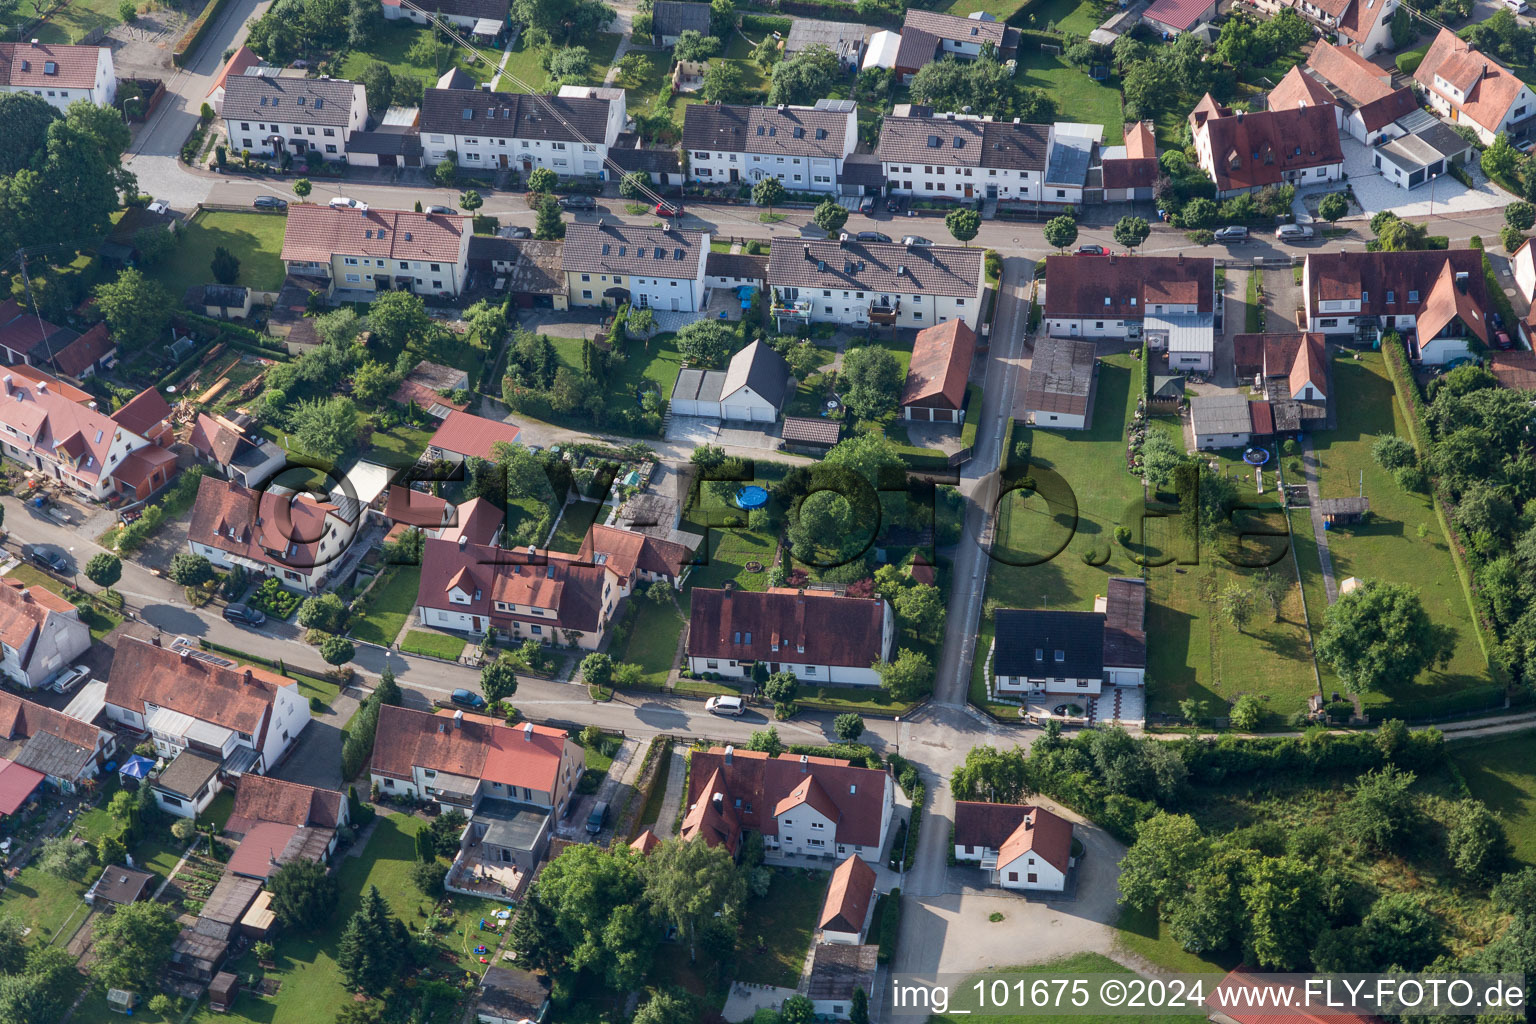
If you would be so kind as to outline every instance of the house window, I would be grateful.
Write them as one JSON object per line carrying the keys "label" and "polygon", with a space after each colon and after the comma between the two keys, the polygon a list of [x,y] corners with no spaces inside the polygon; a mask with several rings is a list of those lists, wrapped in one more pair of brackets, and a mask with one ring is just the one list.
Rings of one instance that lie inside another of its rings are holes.
{"label": "house window", "polygon": [[825,841],[820,839],[812,838],[807,840],[807,845],[814,847],[825,847]]}
{"label": "house window", "polygon": [[1013,882],[1018,882],[1018,872],[1008,872],[1008,881]]}
{"label": "house window", "polygon": [[812,676],[817,674],[817,667],[813,665],[807,665],[805,668],[805,675]]}
{"label": "house window", "polygon": [[1027,882],[1031,883],[1035,883],[1038,881],[1038,877],[1036,873],[1031,872],[1027,874]]}
{"label": "house window", "polygon": [[812,829],[824,829],[824,823],[812,821],[811,825]]}
{"label": "house window", "polygon": [[707,660],[706,665],[707,669],[718,669],[718,660]]}

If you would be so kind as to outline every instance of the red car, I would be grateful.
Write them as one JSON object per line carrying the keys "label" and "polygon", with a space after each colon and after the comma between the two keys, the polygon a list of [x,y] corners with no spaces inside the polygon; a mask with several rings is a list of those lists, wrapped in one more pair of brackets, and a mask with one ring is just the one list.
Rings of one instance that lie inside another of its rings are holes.
{"label": "red car", "polygon": [[1495,337],[1497,347],[1502,350],[1510,350],[1513,346],[1510,336],[1507,332],[1501,330],[1496,332]]}
{"label": "red car", "polygon": [[683,207],[662,203],[655,206],[655,215],[663,217],[681,217],[683,214]]}

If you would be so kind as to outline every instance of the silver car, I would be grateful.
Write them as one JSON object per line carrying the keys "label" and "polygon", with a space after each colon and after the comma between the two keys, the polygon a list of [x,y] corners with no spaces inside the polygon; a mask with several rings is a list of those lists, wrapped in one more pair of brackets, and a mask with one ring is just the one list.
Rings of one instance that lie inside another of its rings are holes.
{"label": "silver car", "polygon": [[1247,241],[1249,236],[1249,228],[1242,226],[1227,226],[1214,232],[1214,240],[1226,242],[1238,242]]}
{"label": "silver car", "polygon": [[1306,225],[1286,224],[1276,229],[1276,238],[1282,241],[1302,240],[1312,238],[1314,234],[1312,227]]}

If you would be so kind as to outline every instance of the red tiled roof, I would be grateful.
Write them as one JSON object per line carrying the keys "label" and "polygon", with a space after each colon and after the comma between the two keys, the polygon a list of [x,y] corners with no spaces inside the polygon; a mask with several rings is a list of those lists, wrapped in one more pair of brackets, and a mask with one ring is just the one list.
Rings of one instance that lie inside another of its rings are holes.
{"label": "red tiled roof", "polygon": [[1307,334],[1298,348],[1296,356],[1289,373],[1289,386],[1292,397],[1310,382],[1317,391],[1326,395],[1327,384],[1326,369],[1326,351],[1325,344],[1321,336],[1316,334]]}
{"label": "red tiled roof", "polygon": [[454,411],[447,416],[429,441],[429,446],[447,452],[489,460],[493,458],[493,445],[500,442],[515,443],[520,433],[520,428],[513,424],[487,419],[464,412]]}
{"label": "red tiled roof", "polygon": [[94,725],[72,717],[62,712],[0,690],[0,738],[12,740],[46,734],[56,737],[86,751],[94,751],[100,736],[100,730]]}
{"label": "red tiled roof", "polygon": [[251,736],[258,747],[264,743],[264,732],[280,685],[297,685],[291,680],[279,684],[277,676],[253,667],[224,667],[134,638],[124,636],[116,648],[108,680],[106,703],[143,715],[149,703]]}
{"label": "red tiled roof", "polygon": [[188,441],[198,453],[215,461],[218,465],[225,466],[229,465],[243,435],[237,426],[224,418],[199,413]]}
{"label": "red tiled roof", "polygon": [[193,541],[273,566],[306,571],[318,566],[320,545],[327,531],[336,528],[327,521],[336,508],[305,493],[281,493],[271,490],[254,490],[231,481],[205,475],[201,481],[189,524],[188,537]]}
{"label": "red tiled roof", "polygon": [[[738,822],[736,829],[752,829],[766,836],[777,836],[777,823],[773,810],[811,774],[836,810],[837,842],[875,848],[883,838],[880,834],[889,776],[883,771],[855,766],[845,760],[784,754],[774,759],[760,752],[731,749],[728,762],[726,748],[716,746],[707,751],[695,750],[691,757],[688,819],[703,816],[703,823],[715,827]],[[711,817],[700,807],[715,790],[723,793],[722,807]],[[718,776],[720,789],[711,788]],[[693,838],[687,828],[682,837]]]}
{"label": "red tiled roof", "polygon": [[50,390],[77,404],[91,403],[95,401],[95,396],[43,370],[24,364],[7,367],[4,372],[30,381],[46,383]]}
{"label": "red tiled roof", "polygon": [[1143,13],[1144,18],[1178,31],[1187,31],[1198,24],[1202,16],[1212,6],[1209,0],[1156,0]]}
{"label": "red tiled roof", "polygon": [[395,522],[426,529],[437,529],[448,523],[452,519],[453,507],[446,499],[402,485],[390,485],[384,515]]}
{"label": "red tiled roof", "polygon": [[0,815],[11,815],[16,813],[26,802],[46,778],[44,774],[6,759],[0,758]]}
{"label": "red tiled roof", "polygon": [[643,855],[647,855],[661,845],[661,841],[650,828],[646,828],[629,843],[630,848],[635,849]]}
{"label": "red tiled roof", "polygon": [[305,203],[293,206],[287,215],[281,259],[286,262],[329,262],[334,255],[350,255],[401,260],[425,260],[455,263],[459,259],[463,242],[470,229],[471,217],[373,209],[363,211]]}
{"label": "red tiled roof", "polygon": [[1366,130],[1370,132],[1374,132],[1419,108],[1418,99],[1410,88],[1403,88],[1388,94],[1359,108],[1358,113]]}
{"label": "red tiled roof", "polygon": [[314,827],[335,828],[342,822],[345,797],[340,791],[319,788],[248,773],[240,781],[235,794],[234,808],[226,826],[230,832],[247,833],[260,822],[273,822],[298,827]]}
{"label": "red tiled roof", "polygon": [[1140,121],[1125,126],[1125,144],[1128,159],[1157,159],[1155,136],[1151,121]]}
{"label": "red tiled roof", "polygon": [[26,587],[20,581],[7,577],[0,577],[0,641],[17,652],[20,664],[25,667],[31,660],[32,648],[38,634],[51,614],[69,614],[73,617],[79,618],[75,606],[43,586]]}
{"label": "red tiled roof", "polygon": [[1248,404],[1253,434],[1260,436],[1268,436],[1274,434],[1274,417],[1271,403],[1265,399]]}
{"label": "red tiled roof", "polygon": [[251,877],[266,878],[277,870],[280,861],[289,843],[298,831],[296,826],[278,822],[263,821],[255,824],[248,830],[227,863],[227,870],[233,874]]}
{"label": "red tiled roof", "polygon": [[588,531],[576,557],[581,560],[604,566],[624,580],[633,580],[637,571],[678,577],[693,560],[693,553],[683,545],[641,533],[595,523]]}
{"label": "red tiled roof", "polygon": [[115,350],[115,345],[111,340],[105,323],[98,323],[76,339],[54,353],[53,364],[62,373],[78,378],[104,357]]}
{"label": "red tiled roof", "polygon": [[1330,83],[1354,103],[1358,107],[1385,97],[1393,92],[1390,72],[1372,63],[1348,46],[1332,44],[1320,39],[1307,60],[1307,66],[1314,69],[1324,80]]}
{"label": "red tiled roof", "polygon": [[1306,106],[1335,105],[1335,98],[1322,83],[1304,71],[1302,65],[1294,65],[1268,96],[1268,106],[1272,109],[1294,109]]}
{"label": "red tiled roof", "polygon": [[[1468,249],[1393,252],[1357,252],[1315,253],[1307,256],[1308,313],[1320,316],[1320,302],[1334,300],[1360,300],[1362,315],[1416,315],[1416,335],[1431,339],[1454,316],[1461,316],[1469,329],[1486,342],[1488,336],[1483,311],[1488,305],[1481,253]],[[1465,275],[1458,285],[1456,275]]]}
{"label": "red tiled roof", "polygon": [[1287,173],[1339,163],[1343,160],[1334,109],[1331,105],[1260,111],[1205,118],[1201,130],[1208,132],[1213,176],[1219,191],[1253,188],[1281,182]]}
{"label": "red tiled roof", "polygon": [[512,728],[483,715],[464,714],[456,720],[453,712],[432,713],[386,705],[380,708],[371,772],[408,780],[417,767],[549,793],[555,792],[567,736],[563,730],[527,723]]}
{"label": "red tiled roof", "polygon": [[727,789],[723,772],[718,768],[712,768],[702,784],[691,783],[694,796],[680,827],[680,838],[689,841],[701,837],[709,847],[724,845],[735,857],[739,847],[742,823],[733,804],[733,799]]}
{"label": "red tiled roof", "polygon": [[1517,390],[1536,391],[1536,353],[1521,350],[1509,351],[1494,350],[1488,353],[1488,357],[1490,368],[1502,386]]}
{"label": "red tiled roof", "polygon": [[962,408],[976,342],[975,332],[962,320],[958,318],[920,330],[917,335],[900,402],[902,406],[917,405],[955,410]]}
{"label": "red tiled roof", "polygon": [[[151,480],[156,469],[168,470],[176,464],[176,455],[165,448],[149,445],[130,452],[120,463],[114,475],[124,485],[138,490]],[[167,472],[165,478],[160,481],[162,485],[170,480],[172,474]]]}
{"label": "red tiled roof", "polygon": [[[600,629],[606,570],[568,554],[553,552],[536,554],[481,545],[429,538],[425,541],[417,605],[487,616],[502,627],[514,620],[543,624],[547,627],[593,631]],[[555,618],[510,613],[496,610],[496,602],[554,610]],[[471,596],[468,603],[450,602],[448,593],[456,587]]]}
{"label": "red tiled roof", "polygon": [[851,854],[833,872],[818,924],[819,929],[851,933],[861,932],[872,899],[877,879],[875,871],[860,857]]}
{"label": "red tiled roof", "polygon": [[[1430,47],[1414,76],[1415,80],[1459,109],[1463,115],[1491,132],[1499,129],[1525,84],[1511,71],[1473,48],[1448,29],[1442,28]],[[1463,92],[1466,99],[1460,103],[1433,83],[1437,74]]]}
{"label": "red tiled roof", "polygon": [[883,599],[840,596],[828,591],[773,588],[765,592],[693,589],[687,652],[692,657],[723,658],[741,661],[790,659],[803,664],[866,668],[885,657],[883,626],[887,607]]}
{"label": "red tiled roof", "polygon": [[172,416],[172,409],[155,388],[147,388],[117,410],[111,418],[126,429],[142,437],[149,437],[157,426]]}
{"label": "red tiled roof", "polygon": [[1214,312],[1214,259],[1203,257],[1163,256],[1108,256],[1051,255],[1047,257],[1046,317],[1141,317],[1150,312],[1150,303],[1194,304],[1197,312]]}
{"label": "red tiled roof", "polygon": [[[95,85],[101,46],[30,43],[0,43],[0,81],[10,86],[32,89],[47,87],[75,89],[92,89]],[[54,73],[48,73],[51,64]]]}
{"label": "red tiled roof", "polygon": [[954,838],[956,845],[997,850],[999,869],[1024,853],[1033,852],[1064,873],[1070,865],[1071,823],[1042,807],[957,800],[955,805]]}
{"label": "red tiled roof", "polygon": [[485,498],[478,496],[458,506],[455,513],[457,523],[444,528],[440,539],[456,543],[461,537],[471,544],[492,545],[504,522],[505,514]]}
{"label": "red tiled roof", "polygon": [[225,84],[227,78],[232,75],[237,76],[243,75],[246,68],[256,66],[261,63],[261,58],[246,45],[241,45],[224,65],[215,79],[207,95],[211,95]]}
{"label": "red tiled roof", "polygon": [[[106,468],[106,462],[119,425],[100,412],[70,397],[68,392],[83,393],[71,387],[63,394],[61,382],[35,369],[29,374],[21,373],[16,366],[5,371],[13,382],[0,396],[0,424],[8,425],[33,438],[30,447],[43,452],[59,454],[72,464],[73,473],[87,481],[96,482]],[[19,438],[11,442],[26,445]]]}

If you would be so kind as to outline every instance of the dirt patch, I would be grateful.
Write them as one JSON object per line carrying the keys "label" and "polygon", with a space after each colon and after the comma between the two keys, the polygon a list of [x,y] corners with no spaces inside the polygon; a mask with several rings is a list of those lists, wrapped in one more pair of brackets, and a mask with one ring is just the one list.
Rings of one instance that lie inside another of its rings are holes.
{"label": "dirt patch", "polygon": [[189,19],[187,14],[175,8],[163,7],[143,14],[132,24],[120,24],[110,30],[104,44],[112,48],[114,65],[120,77],[127,77],[123,72],[147,72],[149,77],[165,77],[164,73],[172,69],[171,50],[184,32]]}

